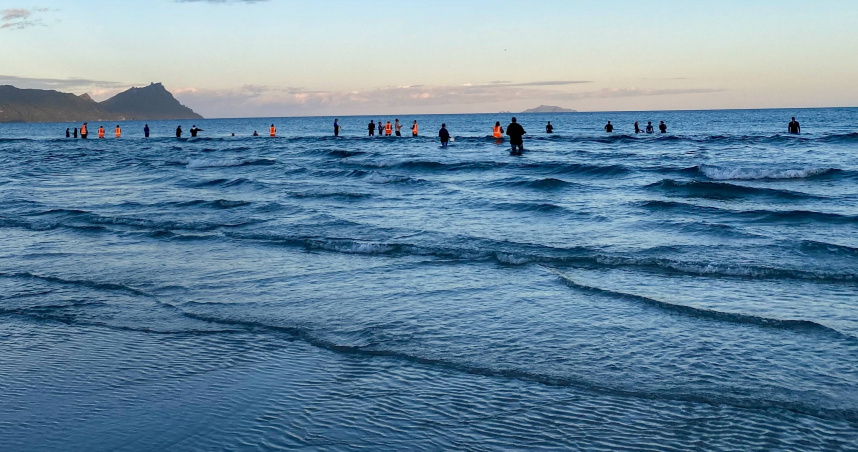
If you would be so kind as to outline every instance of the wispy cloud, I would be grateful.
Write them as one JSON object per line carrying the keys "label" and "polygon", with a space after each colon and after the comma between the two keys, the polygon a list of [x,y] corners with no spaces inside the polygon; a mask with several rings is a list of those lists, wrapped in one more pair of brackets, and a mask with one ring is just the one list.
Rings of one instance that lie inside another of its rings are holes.
{"label": "wispy cloud", "polygon": [[22,77],[6,75],[0,75],[0,85],[13,85],[19,88],[64,90],[77,91],[83,89],[120,89],[129,87],[130,85],[126,83],[88,79],[84,78],[40,78]]}
{"label": "wispy cloud", "polygon": [[478,109],[524,102],[574,101],[588,99],[602,99],[710,93],[720,91],[716,89],[644,89],[634,88],[608,89],[574,92],[540,88],[575,84],[581,82],[560,82],[494,83],[486,84],[472,84],[443,86],[421,85],[393,86],[367,90],[343,91],[315,91],[292,87],[276,87],[256,85],[246,85],[237,89],[219,90],[188,88],[174,90],[174,94],[184,103],[190,106],[205,116],[214,117],[269,116],[323,114],[359,114],[376,112],[415,111],[425,112],[450,110],[450,106]]}
{"label": "wispy cloud", "polygon": [[49,11],[49,8],[35,8],[31,9],[17,8],[13,8],[0,11],[0,29],[17,30],[43,25],[42,19],[38,18],[38,14]]}

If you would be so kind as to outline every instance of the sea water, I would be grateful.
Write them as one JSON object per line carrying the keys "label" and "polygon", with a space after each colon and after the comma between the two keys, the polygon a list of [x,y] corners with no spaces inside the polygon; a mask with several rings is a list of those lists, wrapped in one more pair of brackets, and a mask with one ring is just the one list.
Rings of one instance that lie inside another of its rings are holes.
{"label": "sea water", "polygon": [[[340,117],[341,137],[333,138],[333,118],[277,118],[150,122],[152,138],[143,139],[141,122],[125,122],[123,139],[65,139],[64,130],[80,124],[0,125],[0,449],[7,451],[74,450],[523,450],[856,450],[858,432],[858,109],[520,115],[527,152],[518,158],[489,136],[496,120],[506,126],[510,115],[400,116],[405,137],[366,138],[366,123],[396,117]],[[665,120],[668,134],[633,135],[633,122]],[[444,121],[456,140],[443,151],[434,136]],[[177,125],[202,127],[199,139],[174,138]],[[791,115],[803,123],[800,137],[785,134]],[[278,137],[250,137],[254,130],[265,136],[271,122],[278,127]],[[410,138],[410,124],[418,119],[422,136]],[[617,127],[612,135],[602,130],[608,119]],[[547,120],[557,133],[545,134]]]}

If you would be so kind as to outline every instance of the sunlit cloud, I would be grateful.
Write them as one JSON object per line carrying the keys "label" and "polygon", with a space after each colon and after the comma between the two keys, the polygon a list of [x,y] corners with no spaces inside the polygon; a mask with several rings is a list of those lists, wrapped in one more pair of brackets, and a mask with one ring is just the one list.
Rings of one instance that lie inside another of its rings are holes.
{"label": "sunlit cloud", "polygon": [[10,9],[0,10],[0,29],[15,30],[25,29],[30,27],[43,25],[43,22],[37,16],[41,13],[49,11],[49,8],[34,8],[30,9],[18,8],[12,8]]}

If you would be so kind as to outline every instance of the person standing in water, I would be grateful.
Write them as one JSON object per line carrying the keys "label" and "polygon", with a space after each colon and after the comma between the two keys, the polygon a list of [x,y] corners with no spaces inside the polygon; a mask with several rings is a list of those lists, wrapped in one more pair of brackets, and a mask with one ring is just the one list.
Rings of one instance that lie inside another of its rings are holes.
{"label": "person standing in water", "polygon": [[381,120],[377,122],[377,128],[379,137],[383,137],[384,135],[384,126]]}
{"label": "person standing in water", "polygon": [[121,138],[121,129],[119,125],[117,125],[115,129],[115,137],[117,138]]}
{"label": "person standing in water", "polygon": [[259,136],[258,132],[255,130],[252,135],[252,136],[257,137]]}
{"label": "person standing in water", "polygon": [[66,138],[70,138],[70,130],[71,129],[67,128],[65,134]]}
{"label": "person standing in water", "polygon": [[199,129],[194,124],[190,130],[191,137],[197,137],[198,132],[203,131],[203,129]]}
{"label": "person standing in water", "polygon": [[337,137],[339,136],[340,128],[339,124],[338,123],[338,119],[337,117],[334,121],[333,128],[334,126],[334,136]]}
{"label": "person standing in water", "polygon": [[446,125],[447,124],[443,123],[440,130],[439,131],[439,136],[441,143],[441,147],[443,148],[447,148],[450,137],[449,131],[446,129]]}
{"label": "person standing in water", "polygon": [[641,133],[641,130],[639,126],[639,122],[636,121],[634,124],[634,128],[635,134],[637,134]]}
{"label": "person standing in water", "polygon": [[414,120],[413,124],[411,128],[412,133],[412,137],[418,137],[418,135],[419,129],[417,120]]}
{"label": "person standing in water", "polygon": [[177,138],[181,138],[182,134],[182,130],[181,126],[178,126],[176,130],[176,136]]}
{"label": "person standing in water", "polygon": [[608,133],[612,133],[614,128],[610,121],[608,121],[604,129]]}
{"label": "person standing in water", "polygon": [[73,138],[77,139],[78,137],[78,128],[74,128],[73,131]]}
{"label": "person standing in water", "polygon": [[98,138],[103,139],[105,136],[105,131],[103,126],[100,126],[97,132],[97,134]]}
{"label": "person standing in water", "polygon": [[402,125],[399,120],[398,117],[395,121],[395,126],[394,124],[395,130],[395,134],[397,137],[401,137],[401,131]]}
{"label": "person standing in water", "polygon": [[548,134],[552,134],[554,129],[553,124],[552,126],[549,120],[546,126],[546,133]]}
{"label": "person standing in water", "polygon": [[660,121],[659,129],[661,134],[663,134],[667,132],[667,127],[664,121]]}
{"label": "person standing in water", "polygon": [[651,134],[654,133],[654,129],[651,122],[648,122],[648,124],[646,127],[646,132],[647,134]]}
{"label": "person standing in water", "polygon": [[272,137],[276,137],[276,126],[275,128],[274,124],[271,124],[269,131],[269,136]]}
{"label": "person standing in water", "polygon": [[501,140],[502,142],[504,131],[499,121],[498,120],[493,128],[492,136],[497,140]]}
{"label": "person standing in water", "polygon": [[393,129],[391,123],[388,121],[387,120],[385,127],[385,136],[389,137],[392,135],[393,131]]}
{"label": "person standing in water", "polygon": [[517,119],[513,117],[506,130],[506,135],[510,136],[511,152],[512,155],[522,155],[524,150],[523,145],[523,136],[526,132],[521,125],[517,123]]}
{"label": "person standing in water", "polygon": [[371,120],[368,126],[368,136],[374,136],[375,134],[375,124],[373,120]]}
{"label": "person standing in water", "polygon": [[801,130],[800,125],[798,121],[797,122],[794,116],[791,121],[788,125],[788,132],[791,134],[795,134],[797,135],[801,133]]}
{"label": "person standing in water", "polygon": [[84,122],[80,129],[80,134],[82,139],[86,139],[88,135],[88,131],[87,126],[88,128],[88,123]]}
{"label": "person standing in water", "polygon": [[150,134],[150,129],[147,123],[144,127],[144,136],[145,138],[149,138]]}

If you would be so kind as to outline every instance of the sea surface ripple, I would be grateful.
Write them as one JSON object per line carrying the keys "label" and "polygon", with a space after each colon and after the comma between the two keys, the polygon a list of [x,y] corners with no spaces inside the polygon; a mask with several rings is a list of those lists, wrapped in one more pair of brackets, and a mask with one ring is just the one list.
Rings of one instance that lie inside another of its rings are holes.
{"label": "sea surface ripple", "polygon": [[[519,114],[527,132],[525,156],[513,157],[489,136],[494,121],[508,122],[508,115],[406,116],[403,123],[419,120],[423,137],[364,138],[370,117],[341,117],[342,137],[329,136],[333,118],[200,119],[201,139],[171,138],[177,122],[150,122],[153,138],[138,137],[142,122],[123,123],[124,139],[74,140],[60,137],[71,124],[0,124],[0,439],[4,450],[435,450],[854,450],[858,441],[858,162],[858,109],[819,109],[642,113]],[[634,136],[631,123],[666,120],[672,133]],[[455,141],[443,151],[433,137],[441,122],[447,122]],[[790,116],[798,116],[806,133],[792,137],[783,133]],[[280,137],[250,137],[276,122]],[[613,135],[600,130],[608,119],[618,127]],[[558,133],[542,132],[550,120]]]}

